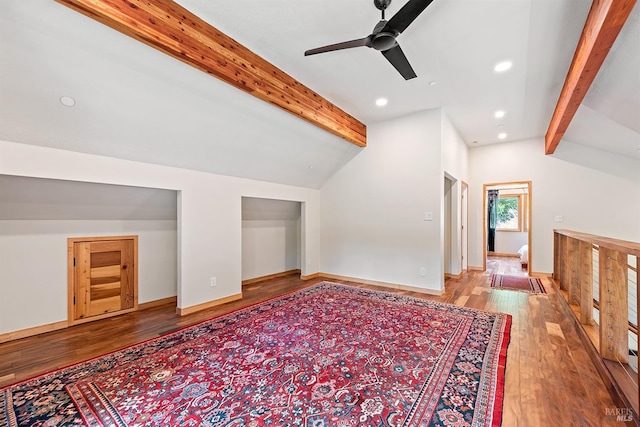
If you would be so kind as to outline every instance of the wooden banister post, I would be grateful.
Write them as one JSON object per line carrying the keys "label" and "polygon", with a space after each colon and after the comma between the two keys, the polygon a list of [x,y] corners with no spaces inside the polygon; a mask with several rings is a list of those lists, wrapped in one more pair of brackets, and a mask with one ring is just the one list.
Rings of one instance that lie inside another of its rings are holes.
{"label": "wooden banister post", "polygon": [[623,363],[628,363],[628,278],[627,254],[601,246],[599,250],[600,322],[600,353],[602,358]]}
{"label": "wooden banister post", "polygon": [[560,251],[560,246],[561,236],[558,232],[554,230],[554,255],[553,260],[554,258],[553,271],[553,279],[557,282],[559,282],[560,274],[560,266],[561,264],[559,255]]}
{"label": "wooden banister post", "polygon": [[580,260],[580,253],[579,249],[580,245],[580,240],[573,238],[568,238],[567,251],[568,274],[567,280],[568,300],[569,304],[580,305],[581,301],[581,278],[580,269],[581,265]]}
{"label": "wooden banister post", "polygon": [[563,235],[561,238],[561,250],[560,254],[561,258],[561,275],[560,280],[561,278],[560,288],[565,291],[568,290],[568,285],[567,281],[568,275],[568,237]]}
{"label": "wooden banister post", "polygon": [[580,241],[579,244],[579,262],[580,272],[579,276],[580,296],[580,321],[582,324],[589,325],[593,324],[593,246],[590,242]]}

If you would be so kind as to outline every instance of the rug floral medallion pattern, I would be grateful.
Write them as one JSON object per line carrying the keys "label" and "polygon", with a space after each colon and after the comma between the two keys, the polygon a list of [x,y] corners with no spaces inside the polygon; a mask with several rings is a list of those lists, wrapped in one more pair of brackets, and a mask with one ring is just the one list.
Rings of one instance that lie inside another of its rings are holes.
{"label": "rug floral medallion pattern", "polygon": [[486,312],[419,299],[324,282],[316,286],[255,305],[143,343],[10,386],[0,390],[0,426],[52,426],[56,425],[121,426],[483,426],[501,425],[505,365],[511,318],[505,314]]}

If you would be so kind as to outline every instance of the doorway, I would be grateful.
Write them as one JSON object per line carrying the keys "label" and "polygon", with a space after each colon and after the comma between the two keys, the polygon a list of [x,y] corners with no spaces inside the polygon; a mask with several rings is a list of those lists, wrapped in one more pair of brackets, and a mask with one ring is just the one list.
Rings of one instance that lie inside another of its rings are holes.
{"label": "doorway", "polygon": [[468,185],[464,182],[452,176],[445,172],[444,177],[443,200],[443,216],[442,231],[443,253],[443,265],[444,279],[451,278],[460,278],[467,267],[467,226],[466,193],[468,189]]}
{"label": "doorway", "polygon": [[454,268],[455,268],[452,264],[454,248],[453,247],[453,232],[452,227],[453,222],[452,213],[454,209],[452,203],[454,181],[450,177],[445,174],[444,181],[444,202],[443,206],[444,210],[443,214],[444,226],[443,240],[444,246],[443,250],[444,262],[444,275],[445,279],[453,276]]}
{"label": "doorway", "polygon": [[489,255],[504,257],[518,258],[522,269],[526,269],[527,275],[531,275],[532,267],[532,239],[531,235],[532,213],[532,181],[516,181],[483,184],[483,271],[487,271],[487,259]]}
{"label": "doorway", "polygon": [[461,271],[464,272],[468,270],[468,200],[468,183],[461,181],[460,214],[461,212],[461,246],[460,260],[461,264]]}

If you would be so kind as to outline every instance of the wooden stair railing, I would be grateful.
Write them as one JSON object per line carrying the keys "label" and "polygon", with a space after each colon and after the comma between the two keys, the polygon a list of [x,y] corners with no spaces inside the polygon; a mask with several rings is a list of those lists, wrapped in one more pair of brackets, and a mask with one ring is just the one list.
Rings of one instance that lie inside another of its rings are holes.
{"label": "wooden stair railing", "polygon": [[[640,376],[629,367],[629,270],[637,274],[640,269],[640,243],[615,239],[567,230],[554,230],[554,266],[553,279],[558,286],[582,331],[582,337],[591,341],[599,359],[601,376],[610,389],[620,395],[621,401],[634,411],[633,418],[637,425],[639,418],[640,394],[639,390]],[[597,268],[599,293],[595,298],[599,303],[599,326],[594,320],[593,313],[594,303],[594,251],[597,251],[599,260]],[[636,290],[632,304],[640,312],[640,294]]]}

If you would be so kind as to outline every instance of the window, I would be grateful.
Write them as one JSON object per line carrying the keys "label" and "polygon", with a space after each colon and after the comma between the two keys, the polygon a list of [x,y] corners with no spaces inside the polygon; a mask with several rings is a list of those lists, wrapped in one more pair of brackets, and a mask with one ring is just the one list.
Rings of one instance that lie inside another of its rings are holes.
{"label": "window", "polygon": [[522,204],[520,195],[501,195],[498,200],[497,207],[497,230],[506,231],[522,231],[522,226],[521,228],[522,220],[521,210]]}

